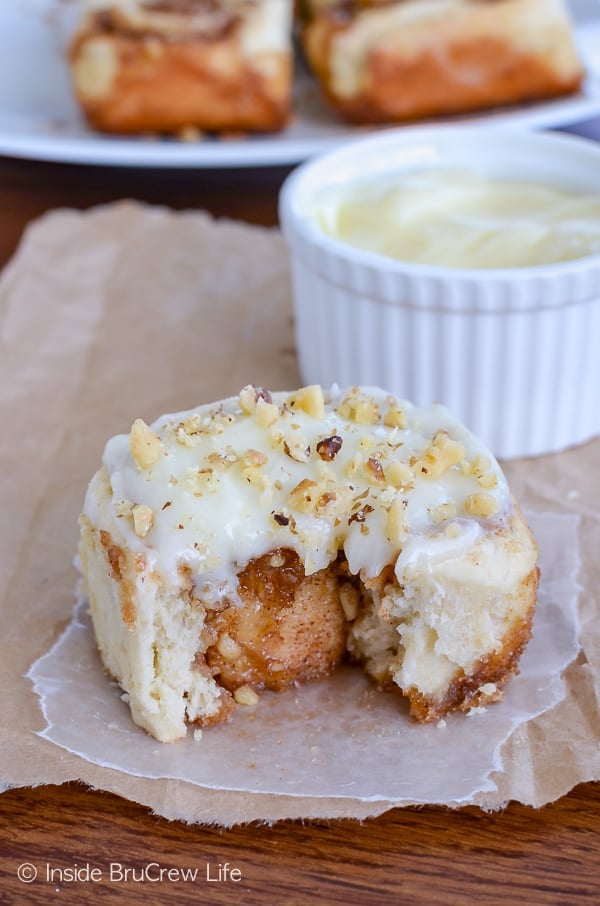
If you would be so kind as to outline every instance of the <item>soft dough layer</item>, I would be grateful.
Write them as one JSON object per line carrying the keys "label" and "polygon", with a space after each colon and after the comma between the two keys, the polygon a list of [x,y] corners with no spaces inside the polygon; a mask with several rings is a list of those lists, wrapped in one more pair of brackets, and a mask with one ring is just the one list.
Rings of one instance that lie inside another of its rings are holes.
{"label": "soft dough layer", "polygon": [[237,703],[251,704],[262,688],[279,689],[328,674],[347,653],[383,685],[397,687],[408,697],[413,715],[421,721],[498,698],[529,637],[537,589],[536,546],[491,454],[441,406],[420,410],[375,388],[324,392],[318,386],[276,395],[249,386],[236,398],[163,418],[150,427],[137,419],[130,434],[113,438],[106,447],[103,465],[90,484],[81,521],[80,559],[100,651],[107,669],[128,693],[133,719],[164,742],[184,735],[189,720],[207,724],[224,719]]}

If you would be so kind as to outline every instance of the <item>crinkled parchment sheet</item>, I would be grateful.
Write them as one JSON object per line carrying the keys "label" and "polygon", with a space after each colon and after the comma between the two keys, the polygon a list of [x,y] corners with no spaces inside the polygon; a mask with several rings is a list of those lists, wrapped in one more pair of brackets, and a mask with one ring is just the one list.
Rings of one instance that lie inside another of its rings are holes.
{"label": "crinkled parchment sheet", "polygon": [[[537,806],[557,798],[578,782],[600,778],[600,621],[598,617],[600,526],[600,440],[554,457],[509,464],[511,485],[530,512],[541,550],[543,578],[534,636],[503,702],[471,717],[453,716],[439,726],[412,725],[397,697],[376,691],[356,670],[283,695],[265,695],[253,711],[239,709],[230,725],[204,730],[201,739],[161,746],[132,725],[118,689],[100,668],[84,603],[72,618],[77,517],[87,482],[97,466],[105,440],[140,416],[146,419],[231,394],[250,381],[276,389],[297,386],[286,253],[278,232],[125,203],[88,212],[56,211],[34,224],[0,280],[0,401],[4,429],[0,442],[5,520],[1,524],[2,689],[1,782],[4,787],[79,780],[147,805],[166,817],[223,824],[294,817],[363,817],[379,814],[393,805],[430,802],[456,806],[470,801],[493,808],[512,798]],[[30,669],[44,701],[26,674]]]}

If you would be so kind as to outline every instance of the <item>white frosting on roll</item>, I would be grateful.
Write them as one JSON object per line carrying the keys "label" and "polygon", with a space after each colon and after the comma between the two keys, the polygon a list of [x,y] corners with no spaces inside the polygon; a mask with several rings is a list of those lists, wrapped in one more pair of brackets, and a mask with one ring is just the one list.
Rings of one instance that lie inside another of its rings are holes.
{"label": "white frosting on roll", "polygon": [[265,394],[248,387],[238,397],[158,419],[150,428],[138,419],[129,435],[118,435],[107,443],[103,463],[112,493],[111,514],[99,514],[93,483],[86,497],[85,512],[94,524],[118,526],[119,533],[133,551],[145,553],[149,565],[171,583],[181,582],[181,566],[189,567],[196,589],[206,599],[226,593],[235,595],[237,571],[252,559],[283,547],[296,550],[308,575],[329,565],[342,550],[352,572],[366,578],[377,576],[385,566],[397,563],[398,579],[407,565],[460,556],[483,536],[504,526],[513,509],[504,475],[490,452],[441,405],[420,409],[374,388],[324,392],[317,386],[292,393]]}

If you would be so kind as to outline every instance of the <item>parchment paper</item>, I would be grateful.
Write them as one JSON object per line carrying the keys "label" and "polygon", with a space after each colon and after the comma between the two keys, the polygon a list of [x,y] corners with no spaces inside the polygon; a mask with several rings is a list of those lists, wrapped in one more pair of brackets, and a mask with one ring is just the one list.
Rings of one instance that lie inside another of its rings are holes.
{"label": "parchment paper", "polygon": [[[182,773],[160,770],[161,779],[147,779],[95,764],[39,735],[47,725],[31,681],[24,676],[34,661],[52,648],[70,621],[76,575],[72,563],[77,537],[76,521],[87,481],[97,466],[105,440],[140,416],[147,419],[231,394],[250,381],[277,389],[299,384],[294,352],[286,252],[277,232],[225,222],[215,223],[202,214],[180,214],[124,203],[82,214],[70,211],[55,212],[33,225],[0,281],[0,403],[2,410],[0,449],[3,502],[0,590],[4,641],[0,669],[4,693],[2,700],[1,779],[4,786],[62,782],[74,778],[143,803],[166,817],[227,825],[257,819],[270,821],[285,817],[364,817],[381,813],[397,801],[424,801],[402,795],[362,797],[349,785],[330,795],[316,787],[300,796],[284,785],[275,791],[213,790],[188,780],[165,779]],[[600,440],[561,455],[508,465],[509,478],[525,506],[541,511],[579,514],[581,652],[565,674],[566,697],[558,705],[513,732],[474,799],[485,807],[497,807],[512,797],[537,806],[556,798],[581,781],[600,778],[600,624],[598,613],[600,526]],[[442,791],[434,800],[457,805],[464,797]],[[559,521],[576,550],[574,523]],[[83,711],[95,711],[82,689]],[[109,691],[122,710],[116,689]],[[490,719],[486,713],[467,720]],[[375,695],[365,688],[358,695]]]}

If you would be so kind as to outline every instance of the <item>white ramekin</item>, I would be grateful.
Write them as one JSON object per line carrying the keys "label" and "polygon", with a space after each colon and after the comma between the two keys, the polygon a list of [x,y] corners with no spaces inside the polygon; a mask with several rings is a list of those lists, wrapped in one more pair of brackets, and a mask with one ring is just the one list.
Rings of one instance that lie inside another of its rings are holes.
{"label": "white ramekin", "polygon": [[406,170],[424,167],[461,168],[500,178],[540,182],[574,190],[600,192],[600,145],[565,135],[505,131],[499,127],[437,128],[386,131],[345,146],[299,167],[286,181],[280,197],[280,222],[291,252],[296,337],[302,376],[305,383],[378,385],[419,405],[442,401],[501,458],[528,456],[561,450],[600,434],[600,254],[552,265],[494,270],[454,269],[404,263],[352,247],[323,233],[314,218],[323,190],[379,177],[385,181]]}

